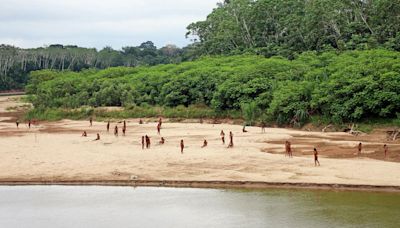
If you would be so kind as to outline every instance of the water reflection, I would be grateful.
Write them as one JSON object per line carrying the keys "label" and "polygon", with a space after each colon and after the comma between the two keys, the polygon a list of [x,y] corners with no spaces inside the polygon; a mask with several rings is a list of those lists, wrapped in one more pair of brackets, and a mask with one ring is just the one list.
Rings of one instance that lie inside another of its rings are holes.
{"label": "water reflection", "polygon": [[269,190],[261,191],[166,188],[100,187],[40,186],[27,186],[7,187],[0,187],[0,227],[133,227],[397,227],[400,222],[400,194],[356,192],[305,191],[293,190]]}

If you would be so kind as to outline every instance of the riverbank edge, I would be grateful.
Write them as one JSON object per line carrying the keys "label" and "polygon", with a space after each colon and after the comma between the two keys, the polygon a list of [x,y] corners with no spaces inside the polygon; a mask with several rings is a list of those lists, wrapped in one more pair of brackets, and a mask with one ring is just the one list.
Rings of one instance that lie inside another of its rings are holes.
{"label": "riverbank edge", "polygon": [[26,95],[26,93],[22,91],[19,91],[15,92],[0,92],[0,96],[11,96],[9,97],[15,96],[19,96]]}
{"label": "riverbank edge", "polygon": [[370,185],[346,184],[298,183],[274,182],[263,182],[241,181],[189,181],[167,180],[103,180],[105,181],[97,180],[68,180],[62,181],[58,180],[54,181],[50,180],[34,180],[30,181],[22,180],[0,180],[0,186],[22,186],[45,185],[76,186],[115,186],[138,187],[161,187],[184,188],[203,188],[226,189],[291,189],[325,190],[340,191],[358,191],[381,192],[393,192],[400,193],[400,186]]}

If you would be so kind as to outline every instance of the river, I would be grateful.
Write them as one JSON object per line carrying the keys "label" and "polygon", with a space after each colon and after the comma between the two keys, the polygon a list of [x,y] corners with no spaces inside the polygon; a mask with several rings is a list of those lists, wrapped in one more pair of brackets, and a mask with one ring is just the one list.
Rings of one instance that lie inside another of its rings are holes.
{"label": "river", "polygon": [[345,192],[299,190],[232,190],[210,189],[130,187],[67,186],[0,186],[0,227],[27,227],[31,228],[66,227],[178,227],[297,227],[400,227],[400,193]]}

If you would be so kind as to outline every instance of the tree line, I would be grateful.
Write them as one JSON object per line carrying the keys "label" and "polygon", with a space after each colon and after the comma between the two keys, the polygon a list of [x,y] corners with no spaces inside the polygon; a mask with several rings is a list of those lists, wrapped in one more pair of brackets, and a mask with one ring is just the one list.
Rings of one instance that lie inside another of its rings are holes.
{"label": "tree line", "polygon": [[331,49],[344,50],[363,50],[382,47],[392,50],[400,51],[400,1],[386,0],[225,0],[207,16],[207,20],[195,22],[189,25],[187,36],[192,38],[198,42],[199,52],[207,54],[235,54],[248,52],[268,56],[279,55],[292,58],[298,53],[311,50],[322,51]]}
{"label": "tree line", "polygon": [[29,73],[36,70],[47,69],[65,71],[80,71],[84,69],[93,68],[104,69],[109,67],[122,66],[132,67],[144,65],[153,65],[171,63],[177,63],[191,59],[193,51],[191,46],[180,48],[174,45],[167,45],[161,48],[157,48],[151,41],[147,41],[138,46],[127,46],[122,48],[122,50],[115,50],[110,47],[106,47],[99,51],[93,48],[84,48],[72,45],[66,45],[56,44],[45,47],[30,49],[24,49],[8,45],[0,45],[0,90],[22,89],[27,82]]}
{"label": "tree line", "polygon": [[314,116],[320,116],[336,123],[364,120],[370,118],[396,118],[400,112],[400,52],[378,49],[359,51],[329,51],[318,53],[314,51],[302,53],[291,60],[279,56],[268,58],[257,55],[243,55],[204,57],[190,62],[152,66],[128,67],[115,67],[102,70],[90,69],[79,72],[46,70],[32,72],[30,80],[26,89],[35,108],[44,110],[50,108],[78,108],[82,106],[116,106],[135,107],[158,106],[170,107],[185,106],[202,106],[211,108],[217,113],[221,111],[240,110],[249,124],[256,122],[274,122],[281,124],[302,125]]}
{"label": "tree line", "polygon": [[367,50],[379,48],[395,51],[400,51],[400,1],[384,0],[226,0],[217,4],[217,7],[207,16],[206,20],[192,23],[187,27],[187,37],[192,38],[193,43],[183,48],[179,48],[172,44],[158,49],[150,40],[138,46],[128,46],[118,50],[106,47],[99,51],[89,48],[83,48],[71,45],[61,45],[57,44],[46,47],[33,49],[23,49],[7,45],[0,45],[0,90],[20,89],[24,87],[28,79],[29,72],[42,69],[47,69],[77,71],[90,68],[105,69],[109,67],[122,66],[131,67],[172,63],[177,63],[194,60],[201,56],[214,55],[226,55],[253,54],[267,57],[282,56],[289,59],[293,59],[302,52],[315,51],[321,53],[325,51]]}

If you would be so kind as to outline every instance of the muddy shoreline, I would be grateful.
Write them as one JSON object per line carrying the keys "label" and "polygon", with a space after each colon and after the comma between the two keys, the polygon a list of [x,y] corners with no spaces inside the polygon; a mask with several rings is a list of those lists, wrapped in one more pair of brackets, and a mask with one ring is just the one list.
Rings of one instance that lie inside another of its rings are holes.
{"label": "muddy shoreline", "polygon": [[[267,128],[264,134],[259,127],[248,127],[246,132],[242,132],[242,126],[225,123],[218,124],[208,123],[173,123],[165,120],[161,133],[157,134],[156,123],[151,121],[139,124],[137,119],[126,119],[127,127],[126,135],[115,136],[106,130],[106,122],[94,121],[91,127],[87,121],[64,120],[53,122],[41,122],[29,128],[23,122],[18,130],[14,122],[10,122],[15,112],[6,111],[20,104],[18,100],[0,97],[0,157],[0,185],[82,185],[170,187],[260,189],[278,188],[297,189],[345,190],[389,192],[400,192],[400,142],[386,142],[381,131],[367,135],[353,136],[345,133],[333,132],[317,132],[280,128]],[[235,148],[229,148],[220,141],[220,130],[234,133]],[[291,141],[294,157],[289,159],[284,153],[284,143],[287,139]],[[321,166],[314,167],[312,150],[315,146],[319,149]],[[142,148],[140,138],[147,134],[153,141],[151,148]],[[359,156],[355,153],[358,142],[363,142],[363,153]],[[389,145],[389,154],[385,158],[382,149],[382,143]],[[179,151],[179,143],[183,138],[185,142],[185,150],[183,154]],[[121,128],[122,122],[114,119],[110,125]],[[166,139],[165,144],[157,144],[161,136]],[[207,148],[200,147],[205,139],[209,142]],[[97,132],[101,135],[101,140],[93,141]],[[82,131],[86,131],[88,137],[81,137]]]}
{"label": "muddy shoreline", "polygon": [[68,186],[115,186],[138,187],[162,187],[185,188],[203,188],[226,189],[292,189],[324,190],[337,191],[356,191],[379,192],[393,192],[400,193],[400,186],[365,185],[347,184],[337,184],[301,183],[279,182],[265,182],[243,181],[190,181],[168,180],[103,180],[31,180],[0,180],[0,186],[29,186],[42,185],[47,186],[51,185]]}

